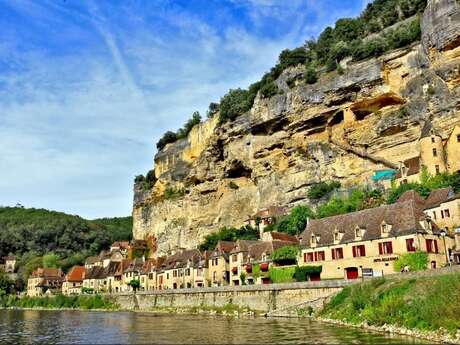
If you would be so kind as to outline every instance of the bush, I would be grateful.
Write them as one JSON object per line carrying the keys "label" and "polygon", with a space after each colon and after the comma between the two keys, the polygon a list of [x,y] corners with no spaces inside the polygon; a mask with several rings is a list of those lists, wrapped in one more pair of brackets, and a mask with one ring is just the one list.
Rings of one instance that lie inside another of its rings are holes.
{"label": "bush", "polygon": [[308,197],[311,199],[319,199],[321,198],[335,189],[340,188],[341,185],[340,182],[335,181],[329,182],[331,183],[322,182],[312,186],[308,192]]}
{"label": "bush", "polygon": [[274,262],[279,265],[289,265],[296,264],[297,262],[297,257],[299,253],[299,247],[295,246],[285,246],[275,250],[272,254],[271,257],[273,261]]}
{"label": "bush", "polygon": [[407,265],[411,271],[415,271],[426,270],[428,267],[428,256],[425,252],[418,251],[414,253],[408,253],[404,254],[397,259],[394,263],[394,268],[396,272],[400,272],[402,268],[403,268]]}
{"label": "bush", "polygon": [[232,181],[230,181],[228,185],[229,187],[230,188],[234,190],[238,190],[239,188],[239,186],[235,183]]}
{"label": "bush", "polygon": [[167,144],[176,142],[177,140],[182,139],[188,136],[188,135],[195,125],[201,123],[201,116],[199,112],[195,111],[190,119],[184,124],[183,128],[181,128],[175,133],[171,131],[167,131],[157,143],[156,146],[159,151],[163,149]]}
{"label": "bush", "polygon": [[246,240],[259,240],[259,232],[255,229],[248,225],[240,228],[222,228],[217,232],[207,235],[202,243],[199,247],[200,251],[210,250],[214,250],[219,240],[220,241],[235,241],[239,239]]}
{"label": "bush", "polygon": [[318,76],[316,70],[313,66],[307,66],[304,73],[304,79],[307,84],[315,84],[318,80]]}
{"label": "bush", "polygon": [[243,90],[239,88],[231,90],[224,96],[221,99],[219,107],[220,111],[220,123],[223,123],[227,121],[232,121],[241,115],[250,110],[253,104],[254,99],[256,95],[251,93],[247,90]]}
{"label": "bush", "polygon": [[301,282],[308,281],[310,276],[313,275],[320,275],[322,271],[322,266],[301,266],[303,267],[296,266],[295,269],[294,277],[297,282]]}
{"label": "bush", "polygon": [[167,187],[164,192],[164,198],[168,200],[172,200],[183,197],[185,194],[185,190],[181,189],[176,189],[172,187]]}
{"label": "bush", "polygon": [[167,131],[160,139],[157,143],[156,146],[158,150],[162,150],[167,144],[176,142],[177,140],[177,134],[171,131]]}

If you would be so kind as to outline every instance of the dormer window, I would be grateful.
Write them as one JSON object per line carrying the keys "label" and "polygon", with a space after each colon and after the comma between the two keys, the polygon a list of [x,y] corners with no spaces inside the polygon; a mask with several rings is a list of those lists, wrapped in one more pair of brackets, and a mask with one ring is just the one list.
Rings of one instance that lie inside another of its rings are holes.
{"label": "dormer window", "polygon": [[356,227],[355,230],[355,236],[356,238],[360,238],[362,234],[362,232],[360,228],[358,227]]}
{"label": "dormer window", "polygon": [[316,244],[316,236],[313,234],[312,233],[311,240],[311,244]]}

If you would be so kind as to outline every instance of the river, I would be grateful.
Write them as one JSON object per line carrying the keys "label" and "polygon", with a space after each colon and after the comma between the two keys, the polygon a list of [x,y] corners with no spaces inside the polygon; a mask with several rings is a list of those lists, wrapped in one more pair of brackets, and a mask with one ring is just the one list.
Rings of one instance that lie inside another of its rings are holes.
{"label": "river", "polygon": [[238,319],[222,317],[183,315],[158,315],[147,313],[121,312],[46,311],[34,310],[0,310],[0,344],[10,343],[15,344],[29,343],[64,344],[139,344],[143,343],[166,344],[266,344],[282,343],[286,344],[313,343],[330,344],[409,344],[422,343],[421,340],[340,327],[303,319],[267,319],[263,318],[247,319]]}

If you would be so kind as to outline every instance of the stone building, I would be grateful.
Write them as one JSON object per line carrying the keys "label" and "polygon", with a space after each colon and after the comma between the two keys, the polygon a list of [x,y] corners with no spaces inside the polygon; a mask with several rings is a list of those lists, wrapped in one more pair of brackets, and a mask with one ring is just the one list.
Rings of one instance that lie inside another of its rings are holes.
{"label": "stone building", "polygon": [[212,286],[226,286],[230,284],[230,269],[229,260],[230,252],[235,248],[235,242],[225,241],[219,241],[215,248],[212,252],[208,260],[208,279]]}
{"label": "stone building", "polygon": [[27,296],[34,297],[41,296],[45,294],[51,294],[56,293],[61,291],[62,286],[64,279],[64,275],[61,269],[53,268],[37,268],[30,276],[28,279],[27,288]]}
{"label": "stone building", "polygon": [[453,234],[456,228],[460,227],[460,194],[455,194],[452,188],[444,188],[433,191],[426,200],[425,209],[425,213],[433,219],[440,228],[444,229],[451,234]]}
{"label": "stone building", "polygon": [[83,285],[83,282],[85,274],[85,266],[73,266],[67,274],[66,273],[65,279],[62,285],[62,293],[65,295],[74,295],[81,294],[81,289]]}
{"label": "stone building", "polygon": [[246,220],[247,224],[254,228],[259,230],[261,239],[264,232],[264,230],[268,225],[273,224],[279,219],[284,216],[288,214],[289,210],[287,207],[279,206],[270,206],[265,208],[260,209],[257,213],[253,215]]}
{"label": "stone building", "polygon": [[426,168],[428,174],[434,176],[443,173],[454,173],[460,171],[460,126],[455,126],[448,137],[444,139],[433,127],[431,122],[427,121],[422,129],[420,138],[418,143],[419,147],[419,155],[408,159],[400,163],[400,168],[395,177],[400,184],[414,182],[419,182],[423,166]]}
{"label": "stone building", "polygon": [[101,293],[108,292],[107,281],[107,274],[105,268],[101,266],[95,266],[85,270],[85,273],[82,287],[82,291],[92,293]]}
{"label": "stone building", "polygon": [[371,272],[375,275],[384,275],[394,273],[393,262],[398,259],[400,255],[417,251],[421,251],[428,254],[429,267],[434,268],[445,266],[448,260],[446,250],[452,250],[455,244],[452,236],[443,236],[435,221],[424,213],[425,200],[412,190],[402,195],[397,203],[351,213],[310,221],[302,235],[301,245],[303,246],[302,255],[299,261],[302,265],[322,266],[321,279],[355,279],[361,276],[363,271]]}
{"label": "stone building", "polygon": [[4,269],[5,273],[12,274],[14,274],[16,267],[16,257],[12,255],[10,255],[4,258],[5,265],[4,263]]}

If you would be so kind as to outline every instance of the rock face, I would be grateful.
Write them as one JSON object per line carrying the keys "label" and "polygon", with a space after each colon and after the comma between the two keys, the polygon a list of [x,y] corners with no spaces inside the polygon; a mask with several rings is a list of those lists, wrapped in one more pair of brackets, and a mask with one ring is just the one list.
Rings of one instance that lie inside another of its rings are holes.
{"label": "rock face", "polygon": [[[324,75],[314,86],[299,82],[290,89],[286,81],[302,74],[302,68],[292,68],[283,72],[276,83],[283,92],[267,100],[258,96],[251,110],[231,123],[218,126],[216,117],[194,128],[188,138],[166,146],[155,158],[156,184],[152,190],[146,191],[139,185],[135,186],[133,214],[134,220],[134,239],[153,237],[157,244],[157,256],[177,247],[194,248],[201,242],[204,236],[224,226],[242,226],[247,218],[261,208],[273,205],[293,206],[300,203],[309,203],[307,192],[312,185],[322,181],[339,180],[343,186],[369,185],[373,183],[371,177],[376,170],[392,168],[400,162],[419,154],[418,141],[424,120],[430,120],[435,128],[445,137],[460,120],[460,48],[457,43],[459,23],[458,6],[455,0],[430,1],[423,18],[422,42],[375,59],[357,63],[349,63],[344,74],[331,73]],[[169,189],[183,193],[164,193]]]}

